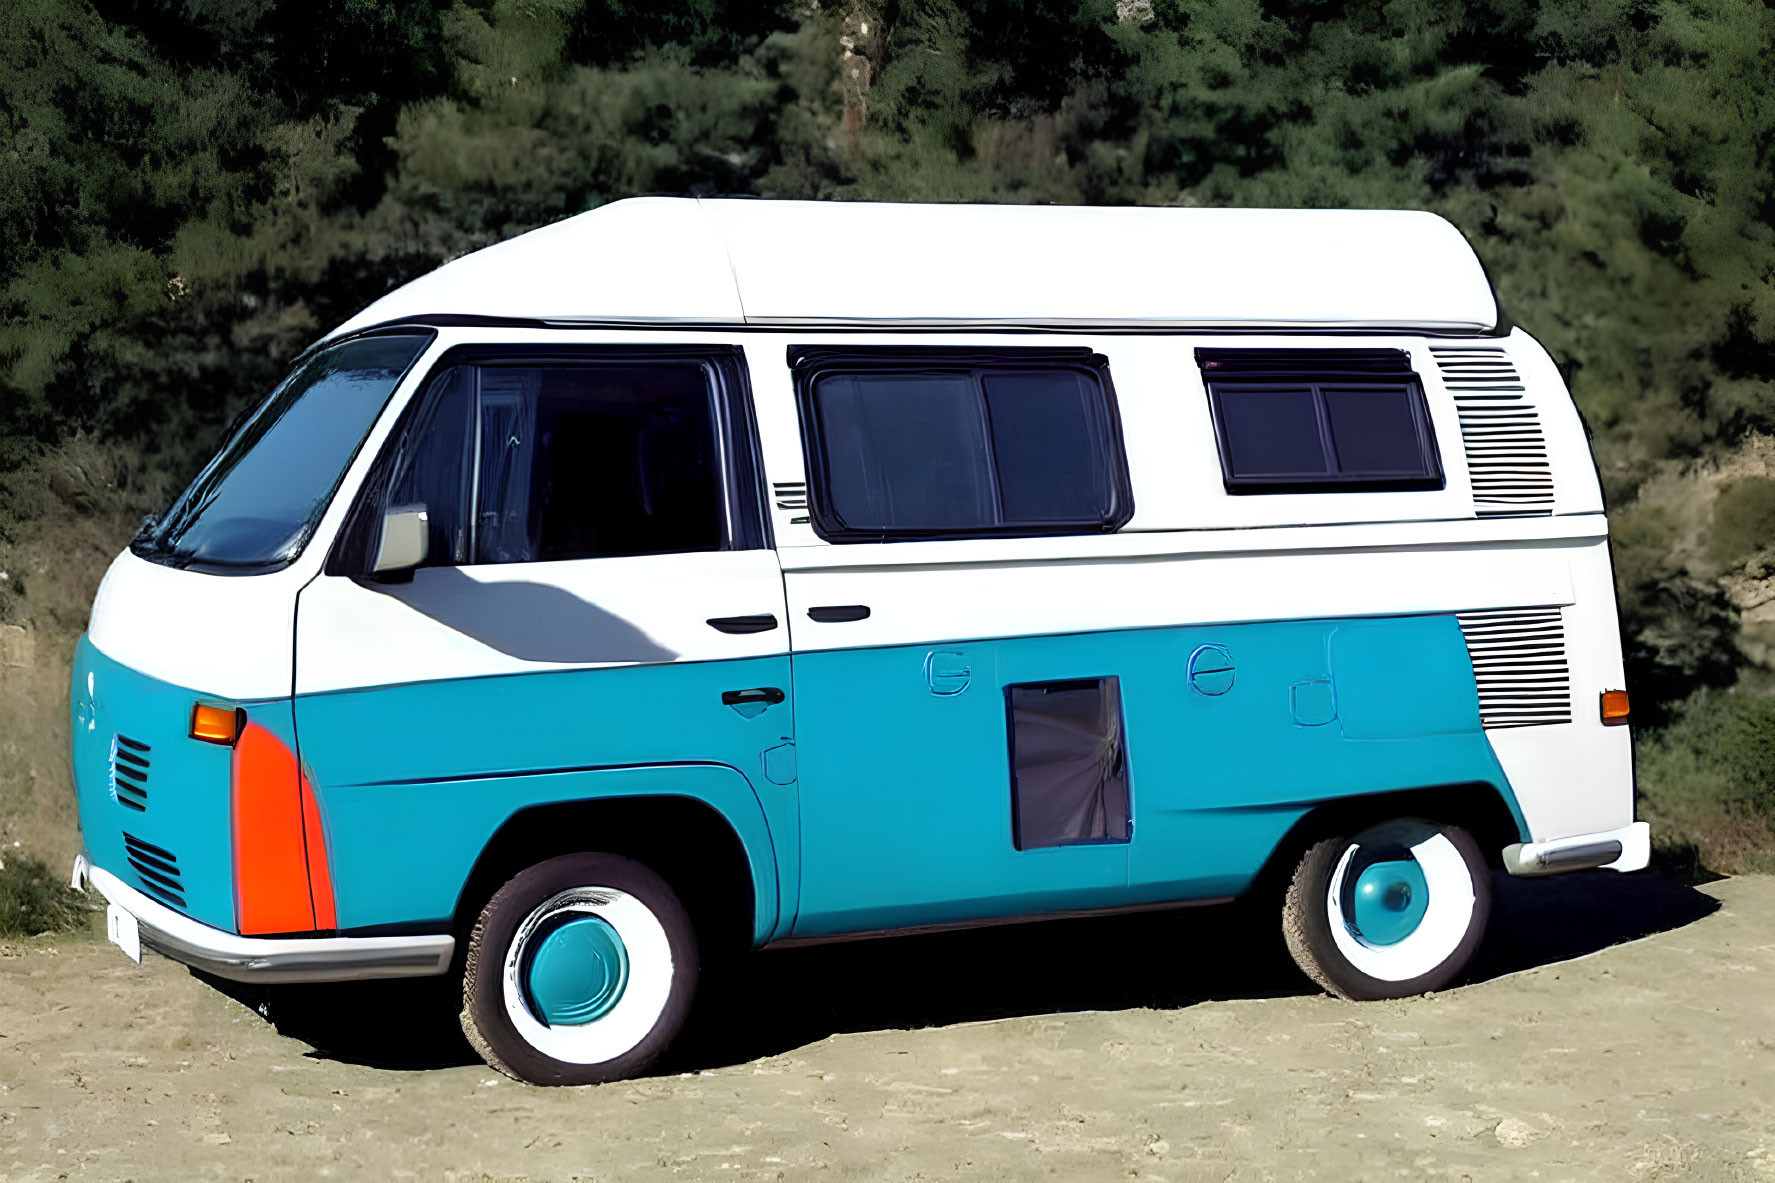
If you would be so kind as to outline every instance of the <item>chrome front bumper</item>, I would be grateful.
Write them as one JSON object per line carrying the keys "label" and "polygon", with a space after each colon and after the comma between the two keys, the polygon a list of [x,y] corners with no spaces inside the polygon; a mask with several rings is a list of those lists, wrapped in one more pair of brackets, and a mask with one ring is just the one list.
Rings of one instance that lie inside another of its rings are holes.
{"label": "chrome front bumper", "polygon": [[1595,868],[1603,868],[1625,872],[1637,871],[1647,866],[1650,860],[1650,839],[1648,822],[1636,822],[1616,830],[1538,842],[1512,844],[1502,851],[1503,864],[1509,873],[1520,876],[1538,876]]}
{"label": "chrome front bumper", "polygon": [[142,945],[208,974],[243,982],[272,983],[339,981],[440,975],[448,971],[454,951],[454,938],[444,935],[369,937],[265,938],[240,936],[205,925],[157,902],[92,863],[84,853],[74,861],[73,882],[78,889],[89,885],[111,904],[133,915],[138,923]]}

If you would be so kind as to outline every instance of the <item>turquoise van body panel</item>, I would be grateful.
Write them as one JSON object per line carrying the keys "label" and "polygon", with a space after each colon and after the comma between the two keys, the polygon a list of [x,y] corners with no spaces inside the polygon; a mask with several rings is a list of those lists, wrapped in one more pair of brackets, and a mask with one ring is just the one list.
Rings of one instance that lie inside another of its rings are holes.
{"label": "turquoise van body panel", "polygon": [[[1458,623],[1452,616],[1425,616],[1153,629],[795,655],[804,844],[801,907],[794,935],[813,936],[1084,908],[1236,895],[1247,887],[1283,837],[1315,805],[1338,798],[1445,785],[1490,784],[1525,831],[1514,796],[1483,732],[1471,663]],[[1133,827],[1130,841],[1017,851],[1012,841],[1010,760],[1005,688],[1013,683],[1107,677],[1119,679]]]}
{"label": "turquoise van body panel", "polygon": [[[447,923],[478,856],[509,817],[534,806],[604,798],[681,797],[706,803],[729,822],[746,853],[756,902],[754,942],[1233,894],[1243,891],[1289,829],[1317,804],[1338,798],[1444,785],[1490,784],[1526,834],[1520,811],[1480,725],[1473,672],[1455,619],[1427,616],[1142,630],[796,654],[795,693],[785,704],[741,711],[720,703],[723,690],[789,685],[790,657],[607,668],[408,684],[243,704],[251,719],[298,748],[323,816],[340,929]],[[222,929],[234,928],[229,750],[187,737],[192,702],[221,700],[153,679],[110,660],[83,637],[76,654],[72,692],[73,758],[82,829],[93,862],[143,890],[165,891],[164,866],[133,862],[124,834],[175,856],[183,912]],[[1013,847],[1006,685],[1111,676],[1118,678],[1133,821],[1131,840],[1018,851]],[[147,775],[125,805],[111,783],[116,736],[140,743]]]}
{"label": "turquoise van body panel", "polygon": [[[594,769],[430,782],[332,787],[323,794],[338,922],[342,930],[390,924],[447,927],[476,860],[499,829],[512,815],[536,806],[598,799],[679,797],[711,806],[731,824],[747,856],[755,902],[754,944],[766,943],[774,932],[780,907],[776,855],[765,813],[751,784],[732,767],[704,764]],[[597,850],[599,835],[587,833],[584,847]]]}
{"label": "turquoise van body panel", "polygon": [[753,872],[759,940],[768,939],[794,907],[799,823],[795,783],[777,784],[764,774],[769,752],[793,741],[789,703],[737,709],[721,702],[725,691],[769,687],[790,690],[787,655],[732,660],[594,668],[403,684],[299,696],[295,703],[300,755],[318,801],[328,839],[338,923],[341,929],[448,922],[475,858],[504,821],[524,808],[567,801],[652,794],[695,798],[718,810],[738,834]]}
{"label": "turquoise van body panel", "polygon": [[[112,660],[83,636],[76,647],[71,684],[72,760],[81,829],[90,860],[128,884],[206,924],[231,931],[235,928],[230,748],[190,739],[191,712],[195,701],[247,707],[251,717],[287,737],[291,731],[288,700],[242,704],[157,680]],[[136,789],[113,787],[113,745],[134,757],[119,760],[137,772],[119,777]],[[133,851],[126,843],[125,835],[138,841]]]}
{"label": "turquoise van body panel", "polygon": [[[1133,665],[1142,634],[1102,634],[795,653],[796,724],[803,839],[801,904],[793,935],[804,937],[958,922],[985,917],[1112,906],[1126,898],[1129,846],[1113,843],[1017,851],[1013,844],[1005,685],[1014,682],[1102,676]],[[1130,726],[1129,762],[1136,833],[1147,766]],[[1125,679],[1121,688],[1124,705],[1137,698]]]}

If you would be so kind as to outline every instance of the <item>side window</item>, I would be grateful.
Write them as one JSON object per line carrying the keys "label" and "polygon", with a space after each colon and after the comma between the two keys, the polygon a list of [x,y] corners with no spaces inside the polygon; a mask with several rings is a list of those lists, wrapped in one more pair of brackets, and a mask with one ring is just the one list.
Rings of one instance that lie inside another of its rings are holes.
{"label": "side window", "polygon": [[602,357],[501,358],[471,347],[449,356],[415,404],[363,490],[329,568],[336,574],[361,574],[375,550],[384,511],[425,507],[430,531],[426,566],[495,564],[705,551],[764,544],[739,355],[710,358],[659,356],[660,350],[601,351]]}
{"label": "side window", "polygon": [[470,483],[465,477],[474,454],[473,416],[475,373],[472,367],[453,367],[434,382],[433,391],[416,431],[409,435],[398,453],[386,505],[392,508],[421,505],[427,508],[429,527],[428,555],[421,566],[455,566],[467,562],[470,533],[469,518]]}
{"label": "side window", "polygon": [[1018,850],[1086,843],[1129,841],[1130,833],[1129,790],[1118,678],[1103,678],[1009,685],[1006,689],[1012,766],[1013,843]]}
{"label": "side window", "polygon": [[722,486],[712,393],[700,365],[491,367],[479,368],[479,457],[474,538],[475,562],[486,564],[717,550],[722,546]]}
{"label": "side window", "polygon": [[1132,507],[1106,359],[1082,349],[974,350],[868,348],[862,350],[791,349],[809,458],[811,516],[821,537],[840,542],[1107,532],[1127,522]]}
{"label": "side window", "polygon": [[1444,480],[1421,383],[1404,351],[1387,349],[1312,350],[1199,348],[1195,351],[1213,411],[1225,484],[1230,493],[1420,490],[1443,488]]}

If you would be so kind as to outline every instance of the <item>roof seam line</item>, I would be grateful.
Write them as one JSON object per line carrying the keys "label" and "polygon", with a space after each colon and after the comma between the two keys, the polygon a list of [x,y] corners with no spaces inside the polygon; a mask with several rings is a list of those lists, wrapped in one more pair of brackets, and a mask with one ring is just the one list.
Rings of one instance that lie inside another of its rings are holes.
{"label": "roof seam line", "polygon": [[736,303],[739,310],[739,318],[742,323],[750,323],[746,312],[744,295],[732,256],[730,242],[706,205],[703,197],[694,198],[698,209],[707,220],[721,242],[724,256],[735,291]]}

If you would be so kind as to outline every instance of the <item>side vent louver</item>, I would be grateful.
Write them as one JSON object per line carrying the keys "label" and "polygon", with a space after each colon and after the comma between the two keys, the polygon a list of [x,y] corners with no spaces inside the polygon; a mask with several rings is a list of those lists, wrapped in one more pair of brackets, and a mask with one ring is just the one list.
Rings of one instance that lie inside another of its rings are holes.
{"label": "side vent louver", "polygon": [[175,855],[161,847],[143,841],[126,832],[123,835],[127,858],[143,887],[152,895],[182,910],[186,907],[180,872]]}
{"label": "side vent louver", "polygon": [[1478,517],[1548,515],[1553,509],[1554,485],[1544,434],[1536,410],[1506,352],[1500,347],[1430,346],[1444,382],[1456,402]]}
{"label": "side vent louver", "polygon": [[111,795],[119,804],[137,812],[145,812],[147,807],[147,788],[150,765],[149,756],[151,746],[116,734],[111,744],[109,764],[109,776]]}
{"label": "side vent louver", "polygon": [[1556,608],[1488,610],[1456,614],[1474,666],[1483,726],[1488,729],[1571,723],[1571,685],[1561,610]]}
{"label": "side vent louver", "polygon": [[[803,482],[786,482],[772,484],[776,508],[788,510],[806,510],[808,506],[807,485]],[[801,516],[790,519],[793,524],[808,523],[809,517]]]}

